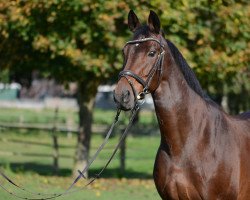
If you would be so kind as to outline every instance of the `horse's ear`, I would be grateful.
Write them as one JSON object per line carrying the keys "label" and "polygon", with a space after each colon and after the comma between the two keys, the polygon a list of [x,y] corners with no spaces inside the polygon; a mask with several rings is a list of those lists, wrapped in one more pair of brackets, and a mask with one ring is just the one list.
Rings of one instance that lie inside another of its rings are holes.
{"label": "horse's ear", "polygon": [[158,34],[160,33],[160,22],[159,18],[155,12],[151,10],[148,18],[148,24],[150,31],[155,33]]}
{"label": "horse's ear", "polygon": [[130,11],[128,15],[128,26],[131,31],[134,32],[136,28],[140,26],[140,23],[138,18],[134,12],[135,11],[131,10]]}

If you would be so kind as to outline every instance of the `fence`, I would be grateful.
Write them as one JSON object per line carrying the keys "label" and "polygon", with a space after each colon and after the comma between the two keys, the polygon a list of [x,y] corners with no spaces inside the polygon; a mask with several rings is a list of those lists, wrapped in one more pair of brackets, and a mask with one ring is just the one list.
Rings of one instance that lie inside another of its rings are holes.
{"label": "fence", "polygon": [[[15,123],[5,122],[0,122],[0,129],[28,130],[32,131],[36,130],[38,131],[42,131],[50,133],[52,142],[52,153],[53,161],[52,166],[54,170],[54,174],[58,174],[59,168],[59,159],[60,157],[59,150],[58,133],[66,133],[70,138],[72,134],[76,134],[78,133],[78,129],[77,127],[73,127],[71,123],[66,122],[66,125],[62,126],[64,125],[58,123],[58,115],[59,111],[57,107],[54,111],[54,114],[53,119],[51,124],[33,124],[35,123],[30,124],[21,122],[23,121],[22,117],[20,117],[20,121]],[[121,146],[120,151],[120,170],[123,171],[125,170],[125,155],[126,149],[125,140],[124,140]],[[107,125],[100,125],[94,124],[92,127],[92,131],[95,133],[101,134],[105,134],[106,130],[110,127]],[[15,153],[11,152],[3,152],[6,154],[11,155],[15,155]],[[122,131],[124,127],[122,127],[120,131]]]}

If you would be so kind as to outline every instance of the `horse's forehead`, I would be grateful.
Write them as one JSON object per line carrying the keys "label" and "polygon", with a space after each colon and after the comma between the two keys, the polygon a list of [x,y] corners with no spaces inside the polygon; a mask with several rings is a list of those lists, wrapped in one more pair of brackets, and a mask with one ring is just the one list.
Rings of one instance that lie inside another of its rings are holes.
{"label": "horse's forehead", "polygon": [[129,53],[129,52],[135,54],[140,52],[145,51],[145,49],[149,48],[150,46],[148,43],[144,42],[138,42],[134,43],[126,44],[125,49],[125,54],[126,52]]}
{"label": "horse's forehead", "polygon": [[127,44],[126,43],[125,48],[128,47],[127,50],[133,50],[133,52],[139,52],[147,50],[150,48],[155,46],[156,47],[157,47],[157,43],[153,41],[139,41],[147,38],[149,37],[140,37],[136,39],[134,39],[131,41],[138,40],[138,42],[130,43]]}

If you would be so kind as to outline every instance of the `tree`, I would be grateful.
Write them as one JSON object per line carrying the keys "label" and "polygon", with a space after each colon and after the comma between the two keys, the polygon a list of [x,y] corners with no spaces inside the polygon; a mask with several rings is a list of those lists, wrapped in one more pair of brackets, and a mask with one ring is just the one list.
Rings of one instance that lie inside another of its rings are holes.
{"label": "tree", "polygon": [[29,76],[31,71],[35,69],[39,70],[44,76],[50,76],[56,78],[60,83],[66,84],[73,81],[78,83],[79,127],[78,143],[75,159],[75,171],[82,168],[86,164],[88,159],[91,135],[92,113],[95,97],[98,85],[107,80],[120,69],[122,61],[122,55],[120,52],[128,35],[126,22],[127,14],[131,8],[145,1],[130,1],[124,2],[95,0],[97,1],[85,0],[40,0],[28,1],[16,0],[10,1],[0,0],[0,53],[1,57],[0,62],[1,69],[9,69],[10,73],[15,73],[20,77]]}
{"label": "tree", "polygon": [[[250,107],[250,53],[249,49],[250,45],[250,31],[249,27],[250,21],[250,3],[246,0],[215,1],[209,0],[200,1],[192,0],[168,1],[152,0],[151,4],[154,8],[161,16],[161,21],[167,37],[175,43],[184,55],[190,65],[196,73],[203,87],[211,94],[222,100],[222,97],[226,97],[233,106],[235,110],[230,109],[233,113],[241,111]],[[241,96],[236,103],[234,97]]]}

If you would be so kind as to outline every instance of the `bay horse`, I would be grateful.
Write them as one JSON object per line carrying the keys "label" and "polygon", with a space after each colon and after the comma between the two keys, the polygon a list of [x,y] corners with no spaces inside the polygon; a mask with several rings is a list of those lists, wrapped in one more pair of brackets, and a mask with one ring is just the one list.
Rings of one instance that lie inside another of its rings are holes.
{"label": "bay horse", "polygon": [[153,99],[161,135],[160,145],[156,156],[153,175],[157,190],[162,199],[182,199],[187,199],[196,200],[201,199],[212,200],[216,199],[231,200],[250,200],[250,111],[237,116],[231,116],[223,111],[222,108],[211,100],[202,89],[195,75],[175,45],[165,38],[161,28],[159,18],[155,12],[150,11],[147,25],[141,25],[135,13],[131,10],[128,16],[128,25],[133,34],[132,41],[127,42],[123,50],[124,58],[124,65],[122,70],[119,75],[119,79],[116,87],[114,91],[114,99],[119,109],[126,110],[132,110],[139,100],[144,98],[147,93],[151,93]]}

